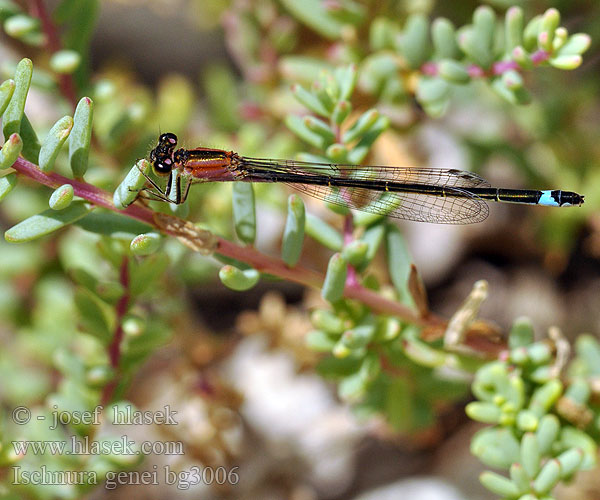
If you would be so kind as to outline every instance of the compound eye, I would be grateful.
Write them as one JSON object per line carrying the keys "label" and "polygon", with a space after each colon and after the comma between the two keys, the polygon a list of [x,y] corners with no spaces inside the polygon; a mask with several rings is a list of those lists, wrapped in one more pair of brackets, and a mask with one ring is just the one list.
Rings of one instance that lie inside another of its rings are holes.
{"label": "compound eye", "polygon": [[165,133],[160,135],[159,140],[159,144],[167,146],[167,148],[173,148],[176,146],[177,142],[177,137],[175,134],[171,133]]}
{"label": "compound eye", "polygon": [[170,173],[172,169],[172,160],[168,158],[165,159],[161,161],[158,161],[154,162],[153,166],[156,173],[160,175],[165,175]]}

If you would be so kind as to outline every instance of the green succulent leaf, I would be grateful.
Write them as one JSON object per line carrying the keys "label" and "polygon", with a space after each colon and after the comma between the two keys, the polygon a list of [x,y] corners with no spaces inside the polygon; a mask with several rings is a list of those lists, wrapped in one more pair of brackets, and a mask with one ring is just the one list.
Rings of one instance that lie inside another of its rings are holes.
{"label": "green succulent leaf", "polygon": [[131,169],[127,175],[119,185],[113,195],[113,202],[116,208],[122,210],[132,203],[137,198],[140,191],[147,182],[146,175],[148,175],[151,169],[151,165],[147,160],[143,159],[137,162]]}
{"label": "green succulent leaf", "polygon": [[76,201],[63,210],[58,211],[51,209],[29,218],[12,227],[5,232],[5,240],[12,243],[20,243],[34,240],[58,230],[71,224],[82,218],[92,210],[92,207],[83,201]]}
{"label": "green succulent leaf", "polygon": [[11,167],[15,162],[19,156],[21,152],[23,147],[23,143],[19,134],[14,133],[16,134],[12,134],[2,147],[0,151],[0,169],[5,169]]}
{"label": "green succulent leaf", "polygon": [[219,277],[224,285],[236,291],[244,291],[248,290],[256,285],[260,278],[260,273],[254,269],[241,270],[231,265],[225,265],[219,272]]}
{"label": "green succulent leaf", "polygon": [[281,3],[290,13],[294,17],[316,31],[322,36],[328,39],[334,40],[340,37],[343,28],[345,23],[329,12],[321,1],[317,0],[307,0],[300,2],[292,0],[282,0]]}
{"label": "green succulent leaf", "polygon": [[310,213],[306,213],[305,229],[306,233],[321,244],[334,251],[341,251],[343,244],[343,238],[341,234],[327,223],[318,217]]}
{"label": "green succulent leaf", "polygon": [[14,80],[9,79],[0,84],[0,114],[4,113],[9,103],[10,102],[16,86]]}
{"label": "green succulent leaf", "polygon": [[330,302],[336,302],[343,297],[347,273],[347,263],[340,253],[336,253],[331,258],[329,262],[325,279],[321,293],[324,299]]}
{"label": "green succulent leaf", "polygon": [[283,235],[282,246],[282,257],[285,263],[291,267],[295,266],[299,260],[301,255],[303,245],[306,220],[305,206],[301,198],[296,195],[291,195],[288,200],[288,206],[287,217]]}
{"label": "green succulent leaf", "polygon": [[39,155],[41,150],[41,146],[36,133],[26,114],[24,114],[20,126],[20,135],[23,142],[22,156],[29,161],[35,164],[39,164]]}
{"label": "green succulent leaf", "polygon": [[133,255],[144,256],[152,254],[157,251],[160,245],[161,238],[159,234],[154,232],[137,235],[131,242],[130,245],[130,249]]}
{"label": "green succulent leaf", "polygon": [[47,172],[51,170],[63,144],[67,139],[73,127],[73,118],[69,116],[65,116],[56,122],[49,132],[41,147],[39,154],[39,166],[42,171]]}
{"label": "green succulent leaf", "polygon": [[24,113],[25,103],[30,86],[33,69],[33,65],[31,59],[22,59],[18,64],[15,71],[14,79],[15,85],[12,97],[3,115],[3,133],[6,138],[15,133],[19,134]]}
{"label": "green succulent leaf", "polygon": [[417,69],[428,59],[431,53],[431,43],[429,37],[429,21],[424,15],[418,14],[413,14],[407,19],[400,41],[400,48],[411,69]]}
{"label": "green succulent leaf", "polygon": [[11,173],[0,177],[0,201],[2,201],[12,190],[16,185],[18,180],[16,173]]}
{"label": "green succulent leaf", "polygon": [[83,97],[77,105],[73,119],[73,126],[69,138],[69,159],[72,171],[75,178],[82,178],[87,169],[92,129],[93,105],[93,101],[88,97]]}
{"label": "green succulent leaf", "polygon": [[253,244],[256,237],[256,213],[254,191],[252,183],[237,182],[233,184],[232,200],[234,225],[238,238],[246,244]]}
{"label": "green succulent leaf", "polygon": [[56,210],[63,210],[68,207],[72,203],[74,194],[74,190],[72,184],[64,184],[55,190],[51,196],[49,201],[49,205],[51,209]]}
{"label": "green succulent leaf", "polygon": [[440,58],[454,60],[458,59],[460,54],[460,50],[456,41],[456,32],[453,23],[447,19],[443,18],[437,18],[432,24],[432,28],[431,32],[435,54]]}

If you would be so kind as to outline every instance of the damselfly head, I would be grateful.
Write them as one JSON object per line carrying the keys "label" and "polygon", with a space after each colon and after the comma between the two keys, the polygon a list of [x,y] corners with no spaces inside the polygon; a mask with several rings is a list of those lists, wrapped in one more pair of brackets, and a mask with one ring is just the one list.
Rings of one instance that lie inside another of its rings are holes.
{"label": "damselfly head", "polygon": [[165,133],[160,135],[157,146],[150,152],[150,159],[155,173],[162,176],[167,175],[171,172],[174,163],[173,158],[173,153],[177,143],[177,136],[172,133]]}

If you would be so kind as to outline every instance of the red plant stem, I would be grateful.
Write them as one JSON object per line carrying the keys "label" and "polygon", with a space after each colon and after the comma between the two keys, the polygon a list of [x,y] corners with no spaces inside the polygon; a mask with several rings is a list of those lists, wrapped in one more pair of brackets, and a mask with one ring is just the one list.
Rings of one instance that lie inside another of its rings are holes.
{"label": "red plant stem", "polygon": [[[154,218],[154,212],[148,208],[138,204],[133,204],[123,210],[119,210],[112,204],[112,194],[80,180],[71,179],[56,173],[44,173],[35,165],[22,158],[18,158],[12,168],[22,176],[28,177],[38,182],[54,189],[64,184],[69,184],[73,186],[75,195],[88,201],[95,205],[123,214],[141,221],[167,234],[177,237],[182,236],[177,231],[166,229],[158,225]],[[324,275],[313,270],[298,266],[290,268],[281,260],[266,255],[250,247],[241,247],[225,239],[217,237],[215,252],[224,256],[239,260],[246,263],[261,272],[271,274],[296,283],[320,289],[324,279]],[[438,328],[445,324],[445,320],[432,314],[424,318],[411,309],[398,302],[386,298],[381,295],[370,290],[357,283],[345,283],[345,297],[361,301],[378,313],[394,315],[400,318],[417,325]]]}
{"label": "red plant stem", "polygon": [[[49,15],[44,4],[43,0],[33,0],[31,3],[31,14],[40,19],[43,30],[47,38],[47,48],[53,53],[60,51],[62,47],[57,33],[56,28]],[[70,74],[61,74],[59,77],[59,85],[61,92],[72,104],[74,108],[77,103],[77,97],[74,82]]]}
{"label": "red plant stem", "polygon": [[120,271],[119,280],[124,289],[124,293],[117,303],[115,308],[116,316],[116,327],[112,341],[108,347],[108,353],[111,365],[114,370],[113,380],[107,384],[104,388],[101,400],[103,405],[110,402],[117,384],[119,365],[121,354],[121,343],[123,339],[124,333],[122,325],[123,319],[128,310],[130,298],[129,289],[129,267],[128,258],[125,256],[122,261]]}
{"label": "red plant stem", "polygon": [[[343,238],[344,236],[344,246],[351,244],[353,240],[353,217],[351,213],[345,216],[344,223]],[[358,280],[355,268],[351,265],[349,263],[347,268],[346,285],[351,288],[352,288],[358,284]]]}
{"label": "red plant stem", "polygon": [[123,295],[117,303],[116,307],[117,323],[118,325],[115,331],[111,345],[109,347],[109,356],[113,368],[118,368],[120,356],[120,344],[123,337],[122,320],[127,311],[130,297],[129,296],[129,280],[128,261],[127,257],[124,257],[120,269],[120,283],[123,287],[125,291]]}

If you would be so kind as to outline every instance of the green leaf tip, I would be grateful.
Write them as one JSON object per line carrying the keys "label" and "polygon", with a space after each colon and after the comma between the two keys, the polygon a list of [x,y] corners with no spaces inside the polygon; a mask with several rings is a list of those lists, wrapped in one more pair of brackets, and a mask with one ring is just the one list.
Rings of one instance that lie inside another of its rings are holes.
{"label": "green leaf tip", "polygon": [[142,256],[149,255],[157,251],[160,245],[161,238],[158,233],[151,232],[138,235],[132,240],[130,244],[130,248],[131,252],[135,255]]}
{"label": "green leaf tip", "polygon": [[38,30],[40,26],[40,21],[37,19],[25,14],[18,14],[8,18],[4,23],[3,28],[8,35],[14,38],[26,41],[26,36]]}
{"label": "green leaf tip", "polygon": [[0,0],[0,21],[4,21],[10,17],[19,14],[23,12],[20,6],[12,0]]}
{"label": "green leaf tip", "polygon": [[219,277],[225,286],[236,291],[244,291],[248,290],[256,285],[260,278],[260,273],[254,269],[241,270],[231,265],[226,265],[221,268],[219,272]]}
{"label": "green leaf tip", "polygon": [[304,0],[301,2],[294,0],[281,0],[282,5],[293,17],[314,30],[327,39],[334,40],[340,37],[343,29],[346,24],[337,18],[325,8],[325,4],[320,0]]}
{"label": "green leaf tip", "polygon": [[329,111],[319,99],[319,98],[299,84],[294,84],[291,88],[293,94],[295,98],[309,110],[318,115],[325,117],[329,116]]}
{"label": "green leaf tip", "polygon": [[386,244],[388,267],[391,280],[400,297],[404,298],[409,295],[408,288],[408,283],[411,271],[412,258],[407,244],[401,231],[394,224],[388,224],[386,234]]}
{"label": "green leaf tip", "polygon": [[93,101],[88,97],[83,97],[79,102],[76,108],[73,119],[73,126],[69,138],[69,159],[72,171],[75,178],[82,178],[87,169],[92,129],[93,107]]}
{"label": "green leaf tip", "polygon": [[350,102],[346,100],[343,100],[338,102],[335,106],[332,114],[332,118],[335,123],[339,125],[346,119],[352,110],[352,106]]}
{"label": "green leaf tip", "polygon": [[536,431],[536,437],[540,452],[540,453],[545,454],[549,452],[558,437],[560,429],[560,423],[558,419],[555,415],[549,414],[542,417],[539,422]]}
{"label": "green leaf tip", "polygon": [[557,52],[557,57],[567,56],[580,55],[587,51],[591,44],[591,37],[588,35],[583,33],[579,33],[571,36],[567,39]]}
{"label": "green leaf tip", "polygon": [[550,52],[553,47],[553,43],[556,29],[559,27],[560,21],[560,13],[554,8],[550,8],[543,14],[537,39],[538,39],[538,47],[543,50]]}
{"label": "green leaf tip", "polygon": [[511,429],[499,428],[486,428],[476,433],[471,442],[470,451],[487,465],[492,467],[508,469],[512,463],[520,461],[520,445]]}
{"label": "green leaf tip", "polygon": [[13,95],[16,86],[14,80],[8,79],[3,82],[0,86],[0,115],[4,113]]}
{"label": "green leaf tip", "polygon": [[247,244],[254,243],[256,235],[256,213],[254,191],[252,183],[238,182],[233,184],[232,200],[234,225],[236,233],[240,240]]}
{"label": "green leaf tip", "polygon": [[361,266],[366,263],[366,259],[369,248],[369,246],[366,242],[359,240],[355,240],[343,247],[342,254],[343,256],[352,266],[357,267]]}
{"label": "green leaf tip", "polygon": [[370,109],[362,114],[344,134],[342,138],[344,143],[349,143],[361,138],[369,132],[370,132],[380,116],[379,112],[375,109]]}
{"label": "green leaf tip", "polygon": [[92,208],[86,203],[82,201],[76,201],[64,210],[58,211],[50,209],[28,218],[9,229],[5,233],[5,238],[7,242],[18,243],[31,241],[46,235],[70,224],[85,216]]}
{"label": "green leaf tip", "polygon": [[561,466],[559,461],[555,459],[551,459],[544,465],[539,474],[535,479],[533,483],[533,489],[536,493],[541,494],[547,493],[557,484],[561,477]]}
{"label": "green leaf tip", "polygon": [[438,116],[438,111],[441,115],[445,110],[448,104],[449,92],[450,88],[448,83],[444,80],[440,78],[435,78],[423,77],[419,79],[416,96],[419,101],[425,108],[430,115],[434,116]]}
{"label": "green leaf tip", "polygon": [[3,115],[3,133],[5,137],[20,132],[21,122],[23,118],[25,103],[30,86],[33,69],[33,65],[31,59],[23,58],[17,65],[14,78],[15,86],[12,97]]}
{"label": "green leaf tip", "polygon": [[51,209],[56,210],[62,210],[68,207],[72,203],[74,195],[74,190],[72,184],[64,184],[55,190],[51,196],[49,200],[49,205]]}
{"label": "green leaf tip", "polygon": [[321,244],[334,251],[341,251],[343,244],[343,238],[340,233],[326,222],[314,215],[306,212],[306,218],[305,229],[306,233]]}
{"label": "green leaf tip", "polygon": [[331,258],[329,262],[321,294],[324,299],[330,302],[336,302],[343,297],[347,273],[347,262],[340,253],[336,253]]}
{"label": "green leaf tip", "polygon": [[510,53],[515,47],[523,45],[524,16],[523,9],[517,6],[512,6],[507,10],[505,18],[505,52]]}
{"label": "green leaf tip", "polygon": [[486,471],[480,474],[480,483],[494,493],[502,497],[515,498],[519,496],[519,490],[515,483],[509,479],[499,474],[490,471]]}
{"label": "green leaf tip", "polygon": [[561,478],[567,478],[577,471],[583,462],[584,457],[584,453],[582,449],[577,447],[578,448],[571,448],[559,455],[557,459],[561,467]]}
{"label": "green leaf tip", "polygon": [[581,55],[562,55],[550,59],[549,62],[553,67],[564,70],[573,70],[577,68],[581,65],[583,60]]}
{"label": "green leaf tip", "polygon": [[16,173],[11,173],[0,178],[0,202],[10,193],[17,183],[18,179]]}
{"label": "green leaf tip", "polygon": [[81,62],[81,57],[79,53],[73,50],[61,50],[54,53],[49,60],[49,64],[53,71],[60,74],[71,74],[78,68]]}
{"label": "green leaf tip", "polygon": [[520,460],[528,477],[532,479],[536,477],[541,467],[541,454],[536,436],[530,432],[526,432],[523,436],[521,441]]}
{"label": "green leaf tip", "polygon": [[429,21],[426,16],[419,14],[412,14],[407,20],[400,41],[400,48],[411,69],[417,69],[429,58],[431,51],[431,45],[429,37]]}
{"label": "green leaf tip", "polygon": [[473,420],[485,423],[494,424],[499,422],[501,415],[501,409],[496,405],[492,403],[475,401],[468,404],[465,409],[466,414]]}
{"label": "green leaf tip", "polygon": [[438,18],[432,22],[431,34],[436,55],[440,57],[455,60],[459,58],[460,54],[460,50],[456,41],[456,33],[455,28],[452,22],[445,18]]}
{"label": "green leaf tip", "polygon": [[469,73],[464,65],[457,61],[449,59],[441,60],[438,67],[438,72],[441,77],[451,83],[462,84],[468,83],[471,79]]}
{"label": "green leaf tip", "polygon": [[307,127],[303,118],[296,115],[288,115],[285,119],[285,124],[290,130],[307,143],[321,150],[325,149],[327,145],[326,141],[323,136],[314,132]]}
{"label": "green leaf tip", "polygon": [[49,172],[52,168],[62,146],[69,136],[73,127],[73,118],[69,116],[65,116],[56,122],[50,130],[46,138],[40,148],[39,157],[39,167],[44,172]]}
{"label": "green leaf tip", "polygon": [[113,197],[113,203],[117,209],[122,210],[132,203],[137,197],[140,191],[144,186],[146,182],[145,173],[146,175],[150,172],[151,165],[147,160],[141,159],[131,168],[127,175],[114,192]]}
{"label": "green leaf tip", "polygon": [[358,76],[358,69],[356,64],[351,64],[347,66],[338,68],[334,71],[334,75],[339,87],[339,100],[341,101],[349,99],[353,92],[357,82]]}
{"label": "green leaf tip", "polygon": [[543,385],[537,388],[532,395],[530,402],[529,409],[537,413],[541,417],[554,405],[562,393],[563,389],[563,385],[561,381],[557,379],[552,379]]}
{"label": "green leaf tip", "polygon": [[306,215],[304,203],[300,197],[296,195],[291,195],[288,199],[288,208],[287,217],[282,240],[282,258],[287,265],[291,267],[295,266],[298,262],[300,258],[303,246],[306,220]]}
{"label": "green leaf tip", "polygon": [[327,146],[331,144],[335,141],[335,134],[330,125],[319,119],[312,116],[308,115],[303,118],[305,127],[312,132],[321,136],[323,140],[323,144]]}
{"label": "green leaf tip", "polygon": [[533,326],[530,319],[526,317],[519,317],[514,322],[509,333],[508,344],[509,342],[509,348],[514,349],[520,347],[524,347],[532,343],[534,339],[534,333]]}
{"label": "green leaf tip", "polygon": [[311,321],[314,326],[320,330],[322,330],[326,333],[333,336],[340,336],[346,328],[345,321],[330,311],[323,309],[315,309],[311,315]]}
{"label": "green leaf tip", "polygon": [[19,156],[22,151],[23,147],[23,143],[18,133],[13,133],[9,138],[2,147],[0,151],[0,169],[5,169],[11,167],[15,162]]}
{"label": "green leaf tip", "polygon": [[337,95],[339,90],[335,81],[329,72],[323,71],[318,80],[313,81],[311,88],[312,93],[321,103],[329,114],[333,110],[334,104],[334,99],[337,99]]}
{"label": "green leaf tip", "polygon": [[[416,338],[404,339],[403,346],[403,351],[409,359],[421,366],[432,368],[437,368],[451,363],[452,355],[433,348]],[[483,405],[487,403],[480,403]]]}
{"label": "green leaf tip", "polygon": [[376,329],[374,324],[361,324],[345,331],[340,338],[339,342],[349,349],[355,351],[361,350],[369,344],[375,335]]}
{"label": "green leaf tip", "polygon": [[39,160],[39,154],[41,147],[37,135],[26,114],[24,114],[20,126],[20,133],[23,143],[22,156],[33,164],[38,164]]}
{"label": "green leaf tip", "polygon": [[330,352],[335,348],[336,342],[334,338],[333,338],[325,332],[318,330],[314,330],[309,332],[306,336],[305,341],[306,345],[311,349],[318,352]]}

